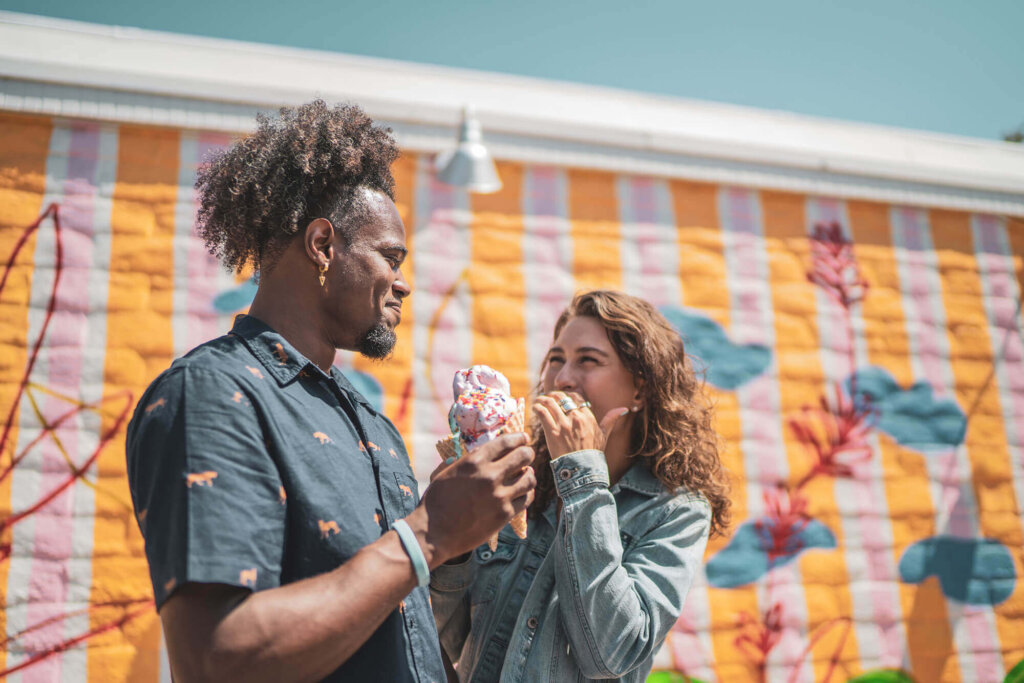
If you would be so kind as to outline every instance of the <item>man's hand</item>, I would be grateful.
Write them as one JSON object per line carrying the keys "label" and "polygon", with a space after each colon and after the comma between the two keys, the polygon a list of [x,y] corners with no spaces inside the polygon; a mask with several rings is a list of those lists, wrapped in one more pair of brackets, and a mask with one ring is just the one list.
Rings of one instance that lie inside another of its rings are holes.
{"label": "man's hand", "polygon": [[429,565],[432,569],[451,558],[468,552],[494,535],[516,514],[532,502],[536,479],[530,466],[534,456],[525,433],[503,435],[475,449],[455,462],[435,472],[419,506],[405,519],[420,539]]}

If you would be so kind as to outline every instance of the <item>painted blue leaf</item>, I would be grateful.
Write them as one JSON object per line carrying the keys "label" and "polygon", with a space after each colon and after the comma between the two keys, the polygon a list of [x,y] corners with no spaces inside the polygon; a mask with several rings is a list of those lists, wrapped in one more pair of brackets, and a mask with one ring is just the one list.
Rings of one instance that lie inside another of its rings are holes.
{"label": "painted blue leaf", "polygon": [[772,546],[768,530],[775,520],[762,516],[760,529],[755,520],[747,521],[740,526],[726,547],[713,556],[706,565],[706,574],[710,585],[720,588],[732,588],[752,583],[774,568],[789,563],[803,551],[815,548],[835,548],[837,544],[834,533],[818,520],[810,520],[801,531],[793,535],[785,552],[770,559],[767,550]]}
{"label": "painted blue leaf", "polygon": [[722,389],[733,390],[760,375],[767,369],[771,361],[771,352],[768,347],[757,344],[736,344],[731,341],[724,330],[718,323],[699,312],[675,306],[663,306],[659,310],[684,338],[687,352],[701,360],[706,369],[706,381],[712,385]]}
{"label": "painted blue leaf", "polygon": [[218,312],[224,314],[231,314],[247,308],[252,302],[257,290],[257,286],[255,277],[239,284],[238,286],[220,293],[214,298],[212,304],[214,309]]}
{"label": "painted blue leaf", "polygon": [[383,388],[377,379],[371,375],[354,369],[349,368],[342,371],[345,377],[349,380],[356,390],[360,392],[377,412],[383,412]]}
{"label": "painted blue leaf", "polygon": [[901,445],[924,452],[944,451],[964,441],[967,423],[966,416],[954,400],[936,398],[930,385],[919,381],[906,390],[901,387],[887,370],[876,365],[858,371],[847,383],[848,390],[855,382],[855,400],[860,401],[868,400],[879,413],[878,428],[890,435]]}
{"label": "painted blue leaf", "polygon": [[903,582],[918,584],[933,574],[938,577],[942,593],[949,598],[966,604],[991,606],[1003,602],[1013,593],[1016,581],[1016,573],[1010,551],[1001,542],[991,539],[973,539],[948,536],[934,536],[917,542],[907,548],[900,560],[898,569]]}

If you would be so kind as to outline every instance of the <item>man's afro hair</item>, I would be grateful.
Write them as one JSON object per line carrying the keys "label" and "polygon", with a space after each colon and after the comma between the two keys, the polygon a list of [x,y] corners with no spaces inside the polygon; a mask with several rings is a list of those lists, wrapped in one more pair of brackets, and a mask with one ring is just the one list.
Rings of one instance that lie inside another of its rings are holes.
{"label": "man's afro hair", "polygon": [[400,153],[388,129],[379,127],[356,105],[329,106],[320,98],[297,108],[281,108],[277,117],[257,115],[257,130],[211,158],[198,172],[196,186],[199,196],[197,230],[211,253],[220,259],[226,267],[239,273],[249,262],[257,269],[271,266],[292,237],[317,217],[328,217],[347,238],[353,226],[342,225],[353,211],[359,213],[359,187],[378,191],[393,199],[394,182],[390,168]]}

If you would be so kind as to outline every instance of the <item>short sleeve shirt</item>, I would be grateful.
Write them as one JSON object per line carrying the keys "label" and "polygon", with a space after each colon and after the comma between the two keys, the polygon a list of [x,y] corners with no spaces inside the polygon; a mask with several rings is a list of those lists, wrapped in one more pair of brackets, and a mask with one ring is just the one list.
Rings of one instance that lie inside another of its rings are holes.
{"label": "short sleeve shirt", "polygon": [[[127,459],[129,484],[145,548],[158,609],[177,588],[189,582],[218,583],[264,590],[331,571],[389,530],[395,520],[408,515],[418,502],[418,489],[403,442],[393,424],[373,408],[336,367],[327,375],[269,327],[251,316],[238,316],[230,334],[203,344],[173,363],[143,394],[127,431]],[[416,588],[372,635],[366,643],[326,680],[440,682],[445,679],[427,588]]]}

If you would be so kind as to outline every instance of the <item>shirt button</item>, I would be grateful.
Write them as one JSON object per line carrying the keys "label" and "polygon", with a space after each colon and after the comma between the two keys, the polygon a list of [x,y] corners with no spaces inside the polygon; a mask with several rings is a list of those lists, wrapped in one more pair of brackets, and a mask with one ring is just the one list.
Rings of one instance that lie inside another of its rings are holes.
{"label": "shirt button", "polygon": [[572,473],[569,468],[564,468],[559,471],[559,475],[560,479],[564,481],[572,477]]}
{"label": "shirt button", "polygon": [[488,561],[493,555],[492,551],[488,550],[484,550],[479,553],[480,559],[484,561]]}
{"label": "shirt button", "polygon": [[537,628],[539,622],[536,617],[530,617],[527,622],[528,628],[532,630]]}

